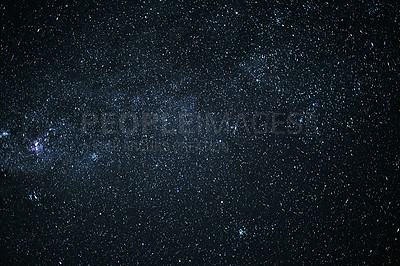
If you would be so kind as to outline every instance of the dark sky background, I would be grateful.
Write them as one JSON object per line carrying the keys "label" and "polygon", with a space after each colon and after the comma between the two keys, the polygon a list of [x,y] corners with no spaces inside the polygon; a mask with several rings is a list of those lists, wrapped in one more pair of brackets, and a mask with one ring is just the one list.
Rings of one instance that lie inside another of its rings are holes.
{"label": "dark sky background", "polygon": [[[363,264],[400,263],[399,188],[400,158],[399,149],[399,87],[400,7],[393,1],[350,1],[346,4],[336,2],[296,1],[99,1],[1,1],[0,11],[0,263],[5,264],[65,264],[69,265],[104,264],[250,264]],[[100,118],[103,113],[115,113],[115,122],[125,113],[165,115],[169,128],[177,128],[182,112],[199,115],[211,114],[218,123],[228,114],[228,132],[196,131],[165,136],[157,125],[142,133],[143,120],[138,121],[139,130],[131,136],[118,129],[116,134],[103,134],[99,121],[85,133],[82,129],[83,115],[94,114]],[[251,130],[251,117],[260,112],[267,114],[266,127],[272,128],[272,114],[297,114],[295,124],[300,127],[298,134],[289,133],[294,124],[286,121],[281,134],[272,131],[259,135],[246,131],[243,123],[234,133],[235,119],[242,114]],[[142,143],[161,143],[164,150],[145,150]]]}

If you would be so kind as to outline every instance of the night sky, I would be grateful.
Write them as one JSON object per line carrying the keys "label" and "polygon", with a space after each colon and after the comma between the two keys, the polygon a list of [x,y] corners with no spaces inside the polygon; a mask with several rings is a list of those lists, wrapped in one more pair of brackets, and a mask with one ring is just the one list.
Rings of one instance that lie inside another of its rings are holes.
{"label": "night sky", "polygon": [[133,264],[156,265],[192,264],[196,265],[319,264],[385,264],[400,262],[400,153],[400,103],[399,92],[400,4],[395,1],[350,1],[346,4],[332,2],[300,1],[96,1],[1,1],[0,13],[0,264],[73,265]]}

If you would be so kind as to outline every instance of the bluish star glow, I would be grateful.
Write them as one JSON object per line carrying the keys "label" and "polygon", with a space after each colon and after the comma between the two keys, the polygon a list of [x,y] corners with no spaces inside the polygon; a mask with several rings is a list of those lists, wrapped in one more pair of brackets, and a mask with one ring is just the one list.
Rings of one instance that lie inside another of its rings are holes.
{"label": "bluish star glow", "polygon": [[93,153],[91,154],[91,158],[93,161],[97,161],[99,156],[98,155],[97,153]]}
{"label": "bluish star glow", "polygon": [[43,140],[40,138],[36,139],[38,140],[34,140],[30,148],[31,150],[32,151],[37,155],[43,152],[44,151],[44,147]]}

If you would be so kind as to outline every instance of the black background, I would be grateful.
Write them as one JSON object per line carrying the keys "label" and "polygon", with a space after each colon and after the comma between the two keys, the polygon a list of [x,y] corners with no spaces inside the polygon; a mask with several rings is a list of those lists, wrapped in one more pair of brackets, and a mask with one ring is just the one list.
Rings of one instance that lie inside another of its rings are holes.
{"label": "black background", "polygon": [[[9,133],[0,138],[0,167],[1,263],[6,264],[174,264],[191,262],[197,264],[362,264],[399,262],[399,190],[398,181],[400,169],[399,140],[399,5],[392,1],[348,1],[347,5],[329,1],[318,3],[313,1],[299,2],[230,1],[225,3],[206,1],[100,1],[12,1],[0,3],[0,60],[1,64],[0,129]],[[120,134],[109,136],[94,129],[85,135],[81,130],[82,114],[87,113],[101,114],[106,112],[165,113],[175,121],[181,112],[252,115],[256,112],[308,113],[317,118],[298,135],[279,134],[227,136],[206,132],[167,139],[156,130],[147,137],[172,144],[178,141],[225,143],[230,151],[183,152],[171,149],[165,152],[149,152],[123,148],[146,137]],[[35,152],[30,149],[36,140],[44,146],[43,151]],[[110,140],[120,145],[115,149],[110,148]]]}

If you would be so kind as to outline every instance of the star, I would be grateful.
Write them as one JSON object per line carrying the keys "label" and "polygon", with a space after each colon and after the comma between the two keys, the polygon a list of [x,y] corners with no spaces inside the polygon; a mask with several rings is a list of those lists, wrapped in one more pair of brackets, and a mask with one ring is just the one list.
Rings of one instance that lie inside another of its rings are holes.
{"label": "star", "polygon": [[30,148],[32,152],[33,151],[36,155],[38,155],[44,151],[44,147],[43,142],[41,138],[39,138],[35,140],[34,139],[33,143]]}

